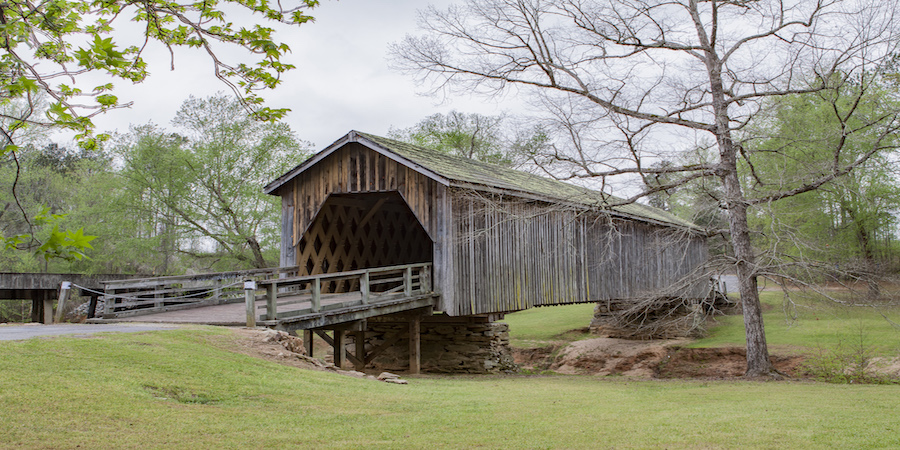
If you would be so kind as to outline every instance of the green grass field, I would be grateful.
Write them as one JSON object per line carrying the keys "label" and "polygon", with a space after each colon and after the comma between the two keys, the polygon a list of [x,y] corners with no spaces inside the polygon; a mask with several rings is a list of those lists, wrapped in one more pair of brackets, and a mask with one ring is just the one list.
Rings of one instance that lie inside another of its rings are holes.
{"label": "green grass field", "polygon": [[900,428],[894,414],[900,403],[896,387],[798,383],[643,381],[586,377],[443,377],[425,376],[412,378],[409,385],[401,386],[287,367],[237,354],[209,345],[210,339],[228,339],[225,330],[199,329],[79,338],[38,339],[0,343],[0,436],[3,447],[40,448],[472,448],[753,448],[892,447],[900,445]]}
{"label": "green grass field", "polygon": [[[764,321],[770,350],[790,353],[796,351],[805,352],[822,349],[833,349],[839,345],[856,344],[861,343],[873,350],[875,354],[885,356],[900,356],[900,328],[894,322],[900,322],[900,307],[877,307],[845,306],[811,295],[796,294],[792,296],[794,305],[785,302],[783,293],[774,292],[763,292],[761,296],[764,306]],[[710,328],[709,336],[694,343],[694,347],[743,346],[745,341],[742,316],[718,317]]]}
{"label": "green grass field", "polygon": [[[817,382],[683,381],[638,381],[612,377],[570,376],[417,376],[403,386],[284,366],[228,351],[226,344],[235,338],[226,329],[198,328],[133,334],[108,334],[85,338],[68,337],[0,342],[0,448],[23,448],[561,448],[888,448],[900,446],[900,423],[896,419],[900,398],[897,385],[826,384]],[[795,324],[787,325],[779,308],[771,307],[765,314],[771,342],[794,349],[828,344],[837,336],[859,334],[860,323],[873,342],[890,350],[898,334],[875,310],[843,310],[811,303]],[[568,331],[587,326],[592,311],[589,305],[532,310],[507,316],[515,342],[545,342],[585,338],[584,333]],[[741,345],[740,320],[722,318],[710,336],[696,345]],[[780,304],[777,297],[766,294],[767,304]]]}
{"label": "green grass field", "polygon": [[[788,353],[807,352],[823,349],[833,349],[840,344],[856,344],[861,341],[878,355],[887,356],[900,356],[900,315],[900,307],[867,307],[845,306],[812,295],[794,294],[792,298],[795,305],[786,304],[782,292],[768,291],[761,293],[768,344],[773,351]],[[507,315],[503,321],[510,324],[510,333],[513,346],[524,347],[534,347],[593,337],[582,330],[589,325],[593,312],[593,304],[535,308]],[[693,343],[690,347],[744,346],[745,340],[742,316],[717,316],[708,323],[708,336]]]}
{"label": "green grass field", "polygon": [[561,341],[570,341],[592,337],[585,330],[590,323],[593,314],[594,304],[579,304],[573,305],[533,308],[508,315],[502,320],[510,325],[510,332],[511,344],[516,347],[538,347]]}

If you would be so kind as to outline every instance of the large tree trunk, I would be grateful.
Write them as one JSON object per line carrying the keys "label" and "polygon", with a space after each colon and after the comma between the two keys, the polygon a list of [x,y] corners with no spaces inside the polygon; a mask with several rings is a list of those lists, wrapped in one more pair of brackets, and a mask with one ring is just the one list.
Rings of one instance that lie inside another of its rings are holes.
{"label": "large tree trunk", "polygon": [[[748,205],[744,196],[738,175],[737,161],[738,147],[733,141],[730,131],[730,122],[721,73],[721,62],[703,34],[700,39],[708,46],[706,63],[709,73],[713,109],[715,113],[715,134],[720,156],[718,175],[722,183],[729,219],[731,239],[735,254],[736,264],[746,335],[747,370],[745,376],[752,377],[773,375],[777,373],[769,358],[761,308],[757,286],[755,255],[752,247],[747,216]],[[699,28],[700,23],[699,16],[695,16]]]}
{"label": "large tree trunk", "polygon": [[741,204],[729,211],[729,221],[735,255],[741,300],[746,336],[746,347],[747,369],[745,376],[750,377],[767,376],[775,373],[774,367],[770,361],[767,344],[755,270],[755,256],[751,245],[746,206]]}
{"label": "large tree trunk", "polygon": [[721,163],[723,169],[721,177],[728,209],[730,233],[735,256],[746,336],[747,377],[769,376],[777,374],[769,358],[757,282],[755,256],[752,246],[747,216],[747,204],[743,195],[737,174],[736,159],[736,148],[730,139],[726,137],[719,139]]}

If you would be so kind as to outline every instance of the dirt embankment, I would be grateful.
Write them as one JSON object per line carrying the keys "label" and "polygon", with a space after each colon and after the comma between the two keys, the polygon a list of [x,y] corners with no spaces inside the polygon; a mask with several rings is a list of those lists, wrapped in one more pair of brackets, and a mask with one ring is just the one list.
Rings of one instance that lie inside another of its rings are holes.
{"label": "dirt embankment", "polygon": [[[732,379],[741,377],[746,369],[746,356],[744,348],[734,347],[710,348],[683,348],[690,341],[686,339],[658,340],[630,340],[610,338],[595,338],[537,348],[513,348],[516,363],[524,369],[537,372],[548,371],[564,374],[595,375],[616,375],[647,379]],[[340,370],[328,362],[305,356],[301,339],[269,330],[235,329],[233,334],[211,336],[210,343],[214,346],[285,365],[312,370],[326,370],[357,377],[376,378],[360,372]],[[877,379],[900,380],[900,357],[888,358],[871,358],[865,370]],[[789,356],[771,355],[772,361],[778,371],[793,379],[810,377],[804,366],[804,357],[796,355]],[[317,355],[324,355],[326,350],[323,344],[316,349]],[[402,384],[403,380],[389,381]]]}
{"label": "dirt embankment", "polygon": [[[746,354],[744,349],[735,347],[715,348],[683,348],[690,340],[682,339],[640,341],[610,338],[594,338],[553,346],[529,349],[513,349],[516,362],[525,369],[536,371],[547,370],[564,374],[599,375],[619,375],[637,378],[685,378],[724,379],[741,377],[746,370]],[[802,356],[772,356],[773,363],[778,371],[790,377],[803,377]]]}

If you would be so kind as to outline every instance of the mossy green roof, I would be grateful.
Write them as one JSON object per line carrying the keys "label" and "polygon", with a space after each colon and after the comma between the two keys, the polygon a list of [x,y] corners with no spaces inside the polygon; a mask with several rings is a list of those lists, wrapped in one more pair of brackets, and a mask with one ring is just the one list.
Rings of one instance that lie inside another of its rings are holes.
{"label": "mossy green roof", "polygon": [[690,228],[697,228],[694,224],[663,210],[636,203],[628,203],[622,204],[622,200],[610,195],[575,185],[522,171],[503,167],[453,155],[395,140],[360,132],[354,132],[359,136],[411,162],[448,180],[451,186],[469,185],[480,186],[489,189],[499,189],[527,195],[547,200],[576,204],[594,208],[605,208],[623,215]]}

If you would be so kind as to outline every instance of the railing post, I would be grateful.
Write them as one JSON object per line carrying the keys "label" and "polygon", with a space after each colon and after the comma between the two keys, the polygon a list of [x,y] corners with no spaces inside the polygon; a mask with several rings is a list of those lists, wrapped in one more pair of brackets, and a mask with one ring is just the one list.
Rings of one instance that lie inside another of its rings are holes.
{"label": "railing post", "polygon": [[431,272],[431,267],[427,265],[423,265],[420,270],[420,289],[424,292],[432,292],[431,279],[432,281]]}
{"label": "railing post", "polygon": [[404,275],[404,294],[408,297],[412,295],[412,270],[411,266],[407,266],[405,270]]}
{"label": "railing post", "polygon": [[363,304],[367,304],[369,299],[369,291],[370,275],[368,270],[362,274],[360,278],[360,282],[361,300]]}
{"label": "railing post", "polygon": [[277,320],[277,284],[274,282],[271,283],[266,285],[267,307],[266,316],[267,320]]}
{"label": "railing post", "polygon": [[117,290],[115,289],[104,289],[104,318],[115,318],[114,312],[116,308],[118,300],[116,296]]}
{"label": "railing post", "polygon": [[313,281],[313,285],[311,289],[311,306],[312,312],[319,312],[321,307],[321,279],[316,277]]}
{"label": "railing post", "polygon": [[256,328],[255,300],[257,287],[255,281],[251,280],[245,280],[244,283],[246,310],[246,326],[250,328]]}
{"label": "railing post", "polygon": [[44,301],[44,316],[41,321],[45,324],[50,324],[54,322],[61,322],[63,314],[64,306],[71,293],[71,282],[67,281],[63,281],[60,285],[55,319],[52,315],[52,305],[51,301]]}

